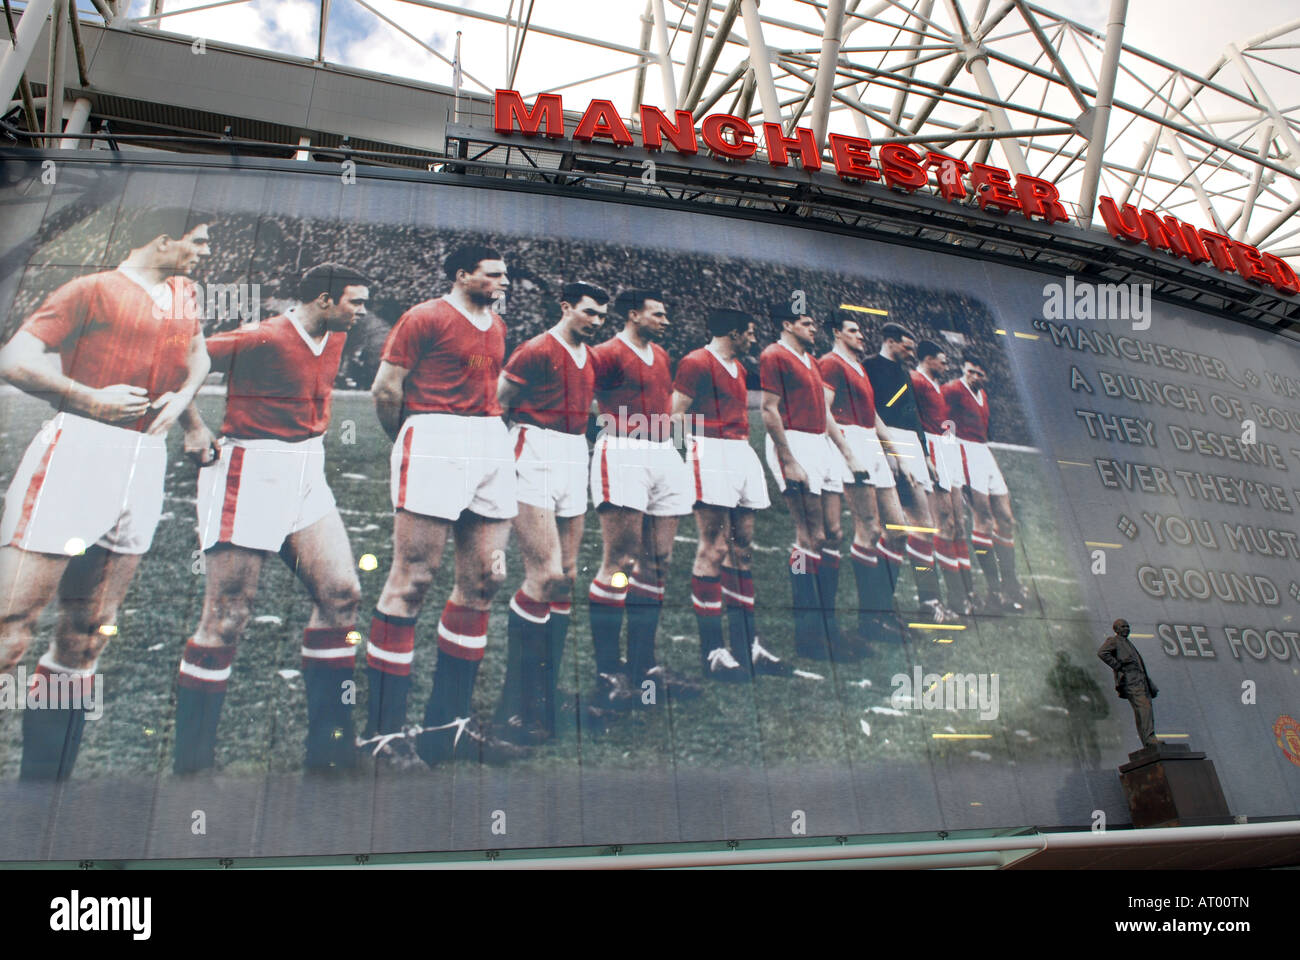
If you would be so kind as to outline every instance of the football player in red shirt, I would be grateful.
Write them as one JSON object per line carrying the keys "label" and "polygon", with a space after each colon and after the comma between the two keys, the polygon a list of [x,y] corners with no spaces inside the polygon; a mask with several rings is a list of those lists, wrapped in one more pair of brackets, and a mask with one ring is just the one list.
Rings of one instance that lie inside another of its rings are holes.
{"label": "football player in red shirt", "polygon": [[[190,402],[209,370],[195,286],[187,277],[209,252],[209,217],[183,208],[152,208],[120,227],[130,251],[117,269],[74,279],[53,292],[0,352],[0,376],[60,411],[30,443],[6,495],[0,539],[0,672],[9,672],[19,662],[33,637],[38,617],[57,592],[60,610],[51,645],[36,667],[33,688],[74,692],[73,705],[24,710],[21,778],[67,778],[73,768],[92,695],[98,658],[117,629],[117,611],[161,517],[167,457],[165,435]],[[186,430],[186,451],[207,450],[212,436],[199,423]]]}
{"label": "football player in red shirt", "polygon": [[[662,292],[646,289],[621,290],[613,303],[613,317],[624,324],[619,333],[593,349],[600,428],[591,461],[591,493],[600,519],[603,548],[601,565],[589,588],[589,609],[597,678],[595,708],[624,709],[641,705],[642,684],[648,679],[662,686],[666,669],[657,663],[656,634],[663,602],[666,576],[680,517],[691,512],[692,476],[678,451],[671,418],[673,381],[669,357],[658,343],[670,325]],[[671,694],[679,699],[700,693],[700,686],[674,675]],[[620,660],[620,638],[625,610],[627,617],[627,665]]]}
{"label": "football player in red shirt", "polygon": [[990,414],[988,394],[983,389],[986,379],[985,368],[980,358],[968,353],[963,359],[963,376],[945,385],[944,392],[960,445],[965,482],[970,487],[973,517],[971,539],[990,589],[990,604],[1010,612],[1022,612],[1029,598],[1028,589],[1020,583],[1016,573],[1015,538],[1016,521],[1013,515],[1007,484],[988,445]]}
{"label": "football player in red shirt", "polygon": [[308,711],[305,766],[314,769],[355,766],[355,748],[350,699],[345,699],[342,683],[352,679],[355,648],[361,637],[354,629],[360,591],[347,534],[325,477],[323,436],[329,425],[332,394],[349,329],[366,313],[370,281],[343,264],[324,263],[305,272],[297,285],[298,304],[282,315],[211,336],[206,343],[213,368],[227,373],[227,401],[217,459],[199,470],[197,509],[206,583],[202,617],[180,661],[173,760],[174,773],[191,773],[213,767],[219,717],[237,645],[251,615],[263,562],[276,552],[293,568],[313,599],[313,609],[302,639],[302,663]]}
{"label": "football player in red shirt", "polygon": [[[963,480],[960,449],[942,383],[948,367],[948,358],[941,345],[931,340],[921,340],[916,347],[917,366],[911,373],[911,379],[925,435],[926,454],[934,475],[934,489],[930,495],[936,528],[933,543],[934,560],[942,572],[947,591],[947,607],[967,617],[974,612],[969,586],[963,574],[961,547],[966,543],[964,531],[965,506],[962,497]],[[969,560],[967,556],[965,569],[968,576]]]}
{"label": "football player in red shirt", "polygon": [[[757,637],[754,615],[754,587],[751,569],[755,512],[771,505],[759,459],[750,445],[746,372],[742,360],[756,342],[753,317],[743,311],[715,308],[706,319],[711,342],[681,359],[674,382],[673,416],[690,422],[687,461],[694,477],[695,517],[699,540],[692,571],[692,599],[700,634],[703,675],[722,681],[743,680],[754,674],[789,676],[793,671],[789,664],[767,651]],[[725,646],[722,635],[724,597],[728,614],[730,650]]]}
{"label": "football player in red shirt", "polygon": [[833,349],[818,360],[832,417],[839,426],[846,442],[865,469],[865,474],[855,474],[843,463],[844,496],[828,489],[821,495],[827,543],[837,549],[842,539],[842,499],[847,499],[854,526],[851,555],[859,599],[858,637],[867,644],[876,639],[900,642],[903,633],[893,610],[893,588],[887,566],[881,563],[876,549],[886,523],[898,528],[905,523],[892,464],[884,451],[887,439],[882,422],[876,415],[874,393],[861,359],[866,342],[859,323],[849,311],[837,310],[825,324],[833,339]]}
{"label": "football player in red shirt", "polygon": [[395,512],[393,561],[373,617],[367,647],[369,714],[363,745],[373,744],[376,755],[401,752],[413,655],[416,622],[450,535],[455,544],[454,583],[438,624],[438,652],[432,691],[416,741],[418,756],[431,766],[457,757],[497,762],[525,755],[526,750],[496,737],[478,725],[471,713],[472,692],[486,644],[491,599],[505,579],[505,549],[517,507],[515,462],[497,393],[505,349],[505,325],[494,309],[509,286],[507,266],[497,250],[479,245],[454,249],[443,264],[453,288],[444,296],[409,308],[390,332],[372,389],[379,421],[393,441],[390,489]]}
{"label": "football player in red shirt", "polygon": [[610,296],[602,289],[586,282],[569,282],[561,289],[560,320],[554,327],[520,345],[511,356],[499,380],[498,399],[509,421],[516,468],[518,507],[514,528],[524,564],[524,582],[510,602],[506,675],[497,716],[507,738],[520,743],[539,743],[555,734],[558,672],[567,633],[576,566],[587,506],[588,456],[586,429],[593,398],[595,375],[591,344],[604,323]]}
{"label": "football player in red shirt", "polygon": [[761,353],[762,418],[767,431],[765,444],[767,464],[784,496],[795,527],[795,546],[790,559],[796,652],[810,658],[843,662],[862,658],[867,651],[860,639],[843,636],[836,613],[840,555],[837,540],[832,547],[826,532],[821,494],[843,492],[843,465],[855,476],[867,470],[846,442],[832,414],[819,367],[812,352],[816,342],[816,322],[810,315],[794,313],[785,304],[772,310],[771,319],[781,327],[780,338]]}

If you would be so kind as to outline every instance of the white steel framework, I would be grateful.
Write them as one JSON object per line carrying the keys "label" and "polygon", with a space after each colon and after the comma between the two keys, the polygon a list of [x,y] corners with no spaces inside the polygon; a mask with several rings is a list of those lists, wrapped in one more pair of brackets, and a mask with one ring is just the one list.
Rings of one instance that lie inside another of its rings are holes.
{"label": "white steel framework", "polygon": [[[526,96],[563,90],[580,109],[588,97],[613,98],[633,126],[641,101],[703,113],[721,109],[759,121],[809,126],[820,136],[829,129],[948,152],[963,159],[994,162],[1055,181],[1083,225],[1092,225],[1096,198],[1102,195],[1220,230],[1300,265],[1300,101],[1289,78],[1300,78],[1300,18],[1250,37],[1230,39],[1219,58],[1202,72],[1170,62],[1124,41],[1127,0],[1111,0],[1105,29],[1094,29],[1027,0],[665,0],[650,0],[620,37],[637,45],[583,32],[564,4],[538,4],[533,0],[482,0],[473,7],[428,0],[319,0],[314,58],[324,65],[332,15],[346,6],[399,37],[429,63],[431,77],[449,75],[456,27],[505,36],[493,70],[462,71],[467,90],[526,87],[530,37],[569,45],[575,54],[558,65],[548,48],[547,86],[520,90]],[[52,47],[78,41],[79,16],[119,29],[184,31],[188,15],[258,0],[150,0],[145,14],[140,0],[6,0],[17,24],[14,43],[0,48],[0,88],[24,107],[29,129],[35,130],[36,114],[26,79],[45,83],[47,102],[63,102],[63,57],[50,56],[50,76],[23,78],[39,23],[53,17],[73,28],[48,31]],[[48,110],[43,133],[59,133],[61,112]],[[431,33],[430,16],[443,26]]]}

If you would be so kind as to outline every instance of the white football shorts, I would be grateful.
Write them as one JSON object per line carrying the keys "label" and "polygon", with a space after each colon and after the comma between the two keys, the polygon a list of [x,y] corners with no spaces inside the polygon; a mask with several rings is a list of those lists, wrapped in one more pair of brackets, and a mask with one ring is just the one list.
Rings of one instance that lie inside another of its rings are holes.
{"label": "white football shorts", "polygon": [[896,459],[902,466],[903,472],[927,493],[933,491],[933,484],[927,464],[927,452],[922,445],[919,435],[914,431],[884,425],[884,430],[889,439],[888,443],[884,444],[886,456]]}
{"label": "white football shorts", "polygon": [[[807,475],[809,492],[816,495],[826,492],[842,493],[845,460],[825,433],[817,434],[786,429],[785,434],[791,453]],[[765,437],[765,458],[780,491],[785,492],[786,484],[776,452],[775,444],[770,434]]]}
{"label": "white football shorts", "polygon": [[965,480],[973,491],[987,495],[1004,496],[1009,494],[1008,487],[991,450],[986,443],[959,441]]}
{"label": "white football shorts", "polygon": [[938,486],[946,491],[956,488],[960,488],[963,484],[961,442],[955,435],[937,435],[926,432],[927,457],[934,468]]}
{"label": "white football shorts", "polygon": [[710,506],[759,510],[770,506],[770,499],[765,478],[757,455],[747,440],[706,437],[692,435],[688,441],[687,462],[693,476],[695,502]]}
{"label": "white football shorts", "polygon": [[392,450],[390,491],[394,508],[455,522],[466,509],[487,519],[508,520],[517,515],[517,486],[515,462],[507,429],[500,417],[477,417],[448,414],[411,414],[403,425]]}
{"label": "white football shorts", "polygon": [[[869,485],[879,488],[891,488],[895,486],[894,476],[875,429],[852,425],[840,425],[840,429],[848,445],[859,462],[867,472]],[[843,465],[842,482],[846,485],[856,482],[853,473],[849,469],[847,463],[835,450],[836,455]]]}
{"label": "white football shorts", "polygon": [[693,503],[691,472],[671,441],[656,441],[602,434],[597,440],[593,450],[590,473],[591,500],[599,507],[606,505],[635,510],[650,516],[682,516],[690,513]]}
{"label": "white football shorts", "polygon": [[200,547],[206,551],[218,544],[229,544],[250,549],[271,552],[279,551],[288,536],[313,525],[336,509],[335,500],[325,478],[323,438],[319,436],[295,442],[272,439],[222,439],[218,461],[198,471],[197,506]]}
{"label": "white football shorts", "polygon": [[64,412],[49,420],[28,446],[7,491],[0,526],[0,543],[35,552],[73,556],[94,543],[116,553],[143,554],[148,550],[162,513],[167,454],[165,438],[103,423]]}
{"label": "white football shorts", "polygon": [[527,424],[515,424],[509,434],[515,460],[518,502],[553,511],[558,517],[572,517],[585,514],[587,507],[588,450],[585,435],[572,434]]}

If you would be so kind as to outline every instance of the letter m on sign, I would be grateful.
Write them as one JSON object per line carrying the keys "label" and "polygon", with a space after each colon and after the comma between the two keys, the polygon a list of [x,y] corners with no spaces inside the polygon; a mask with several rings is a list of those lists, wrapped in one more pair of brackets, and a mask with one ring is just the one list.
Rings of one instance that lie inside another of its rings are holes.
{"label": "letter m on sign", "polygon": [[548,137],[564,137],[565,129],[561,95],[555,94],[539,94],[531,111],[527,106],[518,92],[511,90],[496,90],[494,108],[494,128],[497,133],[508,134],[515,132],[516,128],[525,135],[536,136],[544,122],[543,134]]}

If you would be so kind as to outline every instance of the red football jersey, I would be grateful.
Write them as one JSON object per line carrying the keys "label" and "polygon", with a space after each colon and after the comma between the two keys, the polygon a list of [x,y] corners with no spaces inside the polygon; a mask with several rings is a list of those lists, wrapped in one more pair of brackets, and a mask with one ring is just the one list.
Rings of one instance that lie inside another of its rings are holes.
{"label": "red football jersey", "polygon": [[521,388],[514,407],[514,419],[519,422],[571,434],[585,434],[594,390],[595,377],[591,351],[581,343],[577,351],[582,362],[580,366],[567,345],[553,332],[547,331],[520,345],[511,356],[505,367],[505,377]]}
{"label": "red football jersey", "polygon": [[400,317],[385,342],[382,359],[410,371],[404,385],[404,407],[410,413],[446,413],[470,416],[500,416],[502,412],[496,394],[505,351],[505,324],[495,312],[487,329],[481,330],[446,299],[435,299],[414,306]]}
{"label": "red football jersey", "polygon": [[909,373],[918,410],[924,430],[928,433],[941,435],[945,432],[943,423],[951,417],[943,389],[918,370],[914,370]]}
{"label": "red football jersey", "polygon": [[[143,286],[119,269],[75,279],[56,289],[20,327],[60,353],[63,374],[78,383],[96,389],[121,383],[144,388],[151,401],[183,386],[188,374],[188,358],[191,341],[200,332],[199,307],[194,282],[184,277],[170,277],[163,284],[171,294],[170,308],[163,310]],[[117,425],[139,431],[147,429],[158,412],[152,410],[135,423]]]}
{"label": "red football jersey", "polygon": [[834,391],[831,408],[832,416],[838,424],[874,428],[876,417],[875,410],[874,391],[862,365],[856,361],[847,359],[835,351],[831,351],[821,357],[818,362],[824,386]]}
{"label": "red football jersey", "polygon": [[[654,439],[667,440],[668,436],[654,436],[654,425],[671,413],[672,376],[668,354],[656,343],[649,344],[652,360],[649,364],[620,336],[616,336],[590,350],[594,368],[596,398],[600,414],[613,419],[613,426],[620,435],[649,428]],[[640,428],[641,419],[630,421],[639,415],[645,418],[646,428]]]}
{"label": "red football jersey", "polygon": [[760,382],[763,390],[781,398],[780,410],[784,429],[812,433],[824,433],[826,429],[826,400],[819,366],[809,352],[798,356],[793,349],[779,341],[766,347],[760,356]]}
{"label": "red football jersey", "polygon": [[988,395],[981,389],[977,398],[962,378],[948,382],[943,388],[943,393],[948,402],[949,417],[954,421],[956,436],[963,441],[984,443],[988,443],[989,411]]}
{"label": "red football jersey", "polygon": [[276,439],[293,442],[324,434],[330,421],[333,384],[337,376],[346,340],[344,332],[329,332],[321,342],[313,342],[301,326],[287,316],[277,316],[260,323],[213,335],[206,341],[213,370],[228,371],[226,412],[221,432],[226,436],[241,439]]}
{"label": "red football jersey", "polygon": [[693,402],[688,413],[703,416],[703,436],[719,438],[748,440],[749,436],[748,399],[745,370],[738,359],[732,361],[734,373],[728,370],[711,350],[706,347],[690,352],[679,362],[673,389],[692,398]]}

